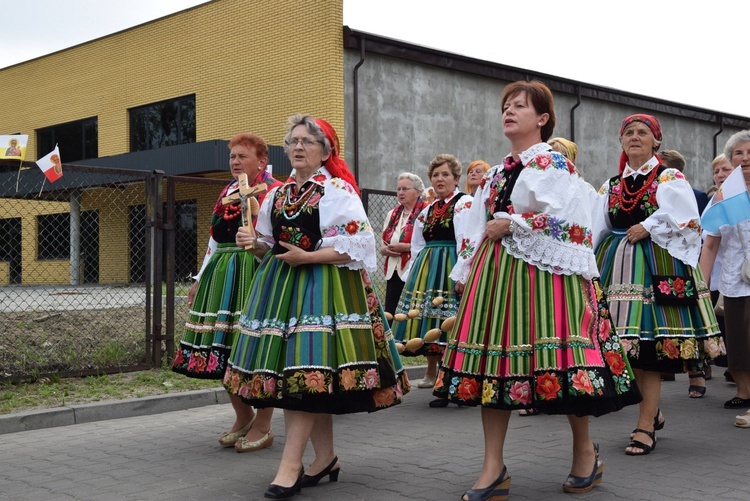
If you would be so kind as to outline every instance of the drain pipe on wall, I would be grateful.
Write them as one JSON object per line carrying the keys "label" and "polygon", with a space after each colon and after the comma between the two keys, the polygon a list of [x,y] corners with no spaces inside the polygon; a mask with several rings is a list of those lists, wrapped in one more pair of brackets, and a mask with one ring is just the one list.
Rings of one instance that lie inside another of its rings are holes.
{"label": "drain pipe on wall", "polygon": [[722,134],[723,130],[723,116],[719,114],[718,119],[719,130],[714,134],[713,139],[713,155],[714,159],[718,154],[717,151],[717,139],[720,134]]}
{"label": "drain pipe on wall", "polygon": [[359,37],[360,55],[360,59],[353,69],[353,119],[354,163],[354,177],[357,183],[360,184],[359,175],[359,129],[358,124],[359,120],[358,105],[358,70],[365,60],[365,41],[364,37]]}
{"label": "drain pipe on wall", "polygon": [[572,107],[570,111],[571,131],[571,135],[570,140],[575,142],[575,111],[577,107],[581,105],[581,90],[580,85],[576,85],[576,94],[577,100],[576,104]]}

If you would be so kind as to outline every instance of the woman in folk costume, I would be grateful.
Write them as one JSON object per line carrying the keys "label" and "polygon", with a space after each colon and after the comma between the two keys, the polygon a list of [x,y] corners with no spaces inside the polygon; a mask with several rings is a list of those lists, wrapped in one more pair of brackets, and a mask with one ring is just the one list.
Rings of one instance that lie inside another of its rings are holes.
{"label": "woman in folk costume", "polygon": [[[420,213],[416,220],[412,240],[412,255],[407,278],[397,307],[393,325],[394,338],[404,356],[425,355],[428,361],[424,378],[416,385],[420,388],[432,388],[435,383],[438,361],[447,340],[446,332],[439,332],[443,322],[456,314],[460,296],[454,290],[455,285],[449,274],[456,261],[458,246],[466,229],[464,222],[473,197],[461,192],[458,188],[462,167],[457,158],[449,154],[440,154],[433,159],[428,168],[428,174],[437,198]],[[438,399],[430,402],[430,407],[446,407],[449,400]]]}
{"label": "woman in folk costume", "polygon": [[619,174],[603,183],[595,215],[594,241],[597,245],[596,256],[615,329],[624,346],[642,395],[638,422],[625,453],[629,455],[648,455],[656,445],[655,431],[663,428],[665,420],[659,409],[661,373],[692,371],[701,371],[705,361],[722,353],[720,334],[707,287],[700,270],[696,268],[701,247],[701,232],[697,205],[692,189],[681,172],[664,166],[656,153],[662,141],[662,131],[659,121],[651,115],[637,114],[624,118],[620,130],[621,152]]}
{"label": "woman in folk costume", "polygon": [[462,242],[458,261],[451,274],[463,296],[433,393],[464,405],[481,406],[485,451],[483,466],[475,485],[462,496],[465,501],[507,498],[510,481],[504,461],[503,448],[512,409],[532,408],[548,414],[566,414],[573,434],[572,470],[562,488],[567,492],[586,492],[602,480],[603,467],[598,455],[598,446],[590,440],[588,416],[600,416],[636,402],[640,398],[612,327],[601,291],[593,280],[598,275],[591,241],[591,210],[597,193],[582,179],[573,164],[543,141],[550,138],[556,120],[551,92],[541,81],[509,83],[502,94],[502,130],[511,143],[511,152],[502,163],[486,172],[468,216],[468,231]]}
{"label": "woman in folk costume", "polygon": [[[279,407],[284,409],[286,440],[281,462],[274,479],[265,494],[268,499],[283,499],[293,496],[303,488],[315,486],[324,476],[336,482],[341,467],[334,450],[332,414],[370,412],[387,408],[400,403],[409,386],[379,300],[372,286],[368,272],[376,267],[375,237],[364,210],[354,178],[339,154],[338,137],[328,122],[308,115],[295,115],[289,119],[291,126],[285,138],[285,147],[294,171],[285,184],[269,193],[261,208],[256,227],[258,239],[241,229],[237,233],[237,245],[253,244],[253,253],[265,256],[251,285],[246,314],[241,319],[241,334],[233,349],[224,384],[230,393],[238,395],[247,403],[259,408]],[[316,458],[305,473],[302,460],[308,440],[312,441]]]}
{"label": "woman in folk costume", "polygon": [[416,220],[425,205],[422,195],[424,188],[423,182],[416,174],[405,172],[399,175],[397,181],[397,196],[398,204],[385,218],[380,252],[384,257],[384,273],[386,280],[386,286],[385,311],[392,315],[395,311],[408,274],[408,266],[411,256],[411,241]]}
{"label": "woman in folk costume", "polygon": [[[189,315],[181,341],[176,353],[172,369],[189,377],[220,380],[224,376],[231,349],[240,332],[239,319],[245,307],[250,283],[257,268],[257,260],[235,244],[235,236],[242,223],[240,202],[222,204],[222,198],[237,194],[239,174],[247,174],[250,187],[265,184],[267,189],[282,185],[267,170],[268,146],[264,139],[254,134],[238,133],[228,142],[230,172],[235,179],[224,188],[215,205],[211,219],[209,244],[201,269],[188,293]],[[232,427],[218,438],[223,447],[234,447],[237,452],[248,452],[271,446],[270,432],[272,409],[259,411],[256,415],[238,396],[229,394],[236,417]],[[257,194],[258,201],[262,202],[267,190]]]}

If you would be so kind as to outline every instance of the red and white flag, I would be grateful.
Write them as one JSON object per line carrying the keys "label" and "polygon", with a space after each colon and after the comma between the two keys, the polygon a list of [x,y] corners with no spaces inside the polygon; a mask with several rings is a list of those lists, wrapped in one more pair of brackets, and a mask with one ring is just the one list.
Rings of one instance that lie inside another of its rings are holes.
{"label": "red and white flag", "polygon": [[58,147],[56,146],[54,150],[36,162],[36,163],[50,182],[54,182],[62,177],[63,174],[61,161]]}

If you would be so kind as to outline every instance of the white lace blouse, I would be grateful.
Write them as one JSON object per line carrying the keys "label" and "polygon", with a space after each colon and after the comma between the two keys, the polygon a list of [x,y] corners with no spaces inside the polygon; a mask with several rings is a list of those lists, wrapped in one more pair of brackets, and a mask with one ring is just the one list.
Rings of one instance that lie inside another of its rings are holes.
{"label": "white lace blouse", "polygon": [[593,250],[591,223],[593,205],[597,197],[594,189],[584,181],[572,163],[562,155],[553,151],[547,143],[538,143],[519,155],[524,169],[520,173],[510,196],[513,213],[499,212],[488,214],[501,185],[505,182],[503,165],[495,166],[486,172],[474,198],[474,203],[467,217],[467,230],[461,243],[458,261],[451,274],[451,278],[465,284],[475,255],[484,237],[488,219],[511,219],[515,224],[515,231],[502,239],[502,244],[511,255],[539,268],[556,274],[577,275],[590,279],[599,275]]}
{"label": "white lace blouse", "polygon": [[[701,246],[700,217],[696,201],[691,186],[680,171],[670,168],[663,171],[657,181],[656,198],[658,209],[641,223],[655,244],[664,249],[673,257],[692,267],[697,267]],[[610,192],[609,180],[604,183],[599,192],[598,205],[594,214],[594,246],[598,245],[611,231],[612,227],[608,212]],[[622,176],[646,176],[660,164],[655,156],[636,171],[627,164]]]}

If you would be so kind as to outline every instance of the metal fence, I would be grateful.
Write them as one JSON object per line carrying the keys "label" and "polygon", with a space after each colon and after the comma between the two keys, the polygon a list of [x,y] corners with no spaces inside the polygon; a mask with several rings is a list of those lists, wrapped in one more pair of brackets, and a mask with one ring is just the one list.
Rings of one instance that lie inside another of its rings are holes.
{"label": "metal fence", "polygon": [[[54,374],[66,376],[137,370],[160,366],[171,361],[188,312],[184,296],[202,262],[209,234],[209,223],[216,198],[228,180],[164,176],[158,172],[65,165],[62,179],[49,184],[34,163],[24,162],[21,167],[0,162],[0,380],[33,379]],[[394,193],[364,189],[362,198],[378,241],[386,215],[397,204]],[[371,275],[379,296],[385,297],[385,282],[382,270],[383,257],[378,253],[378,269]]]}

